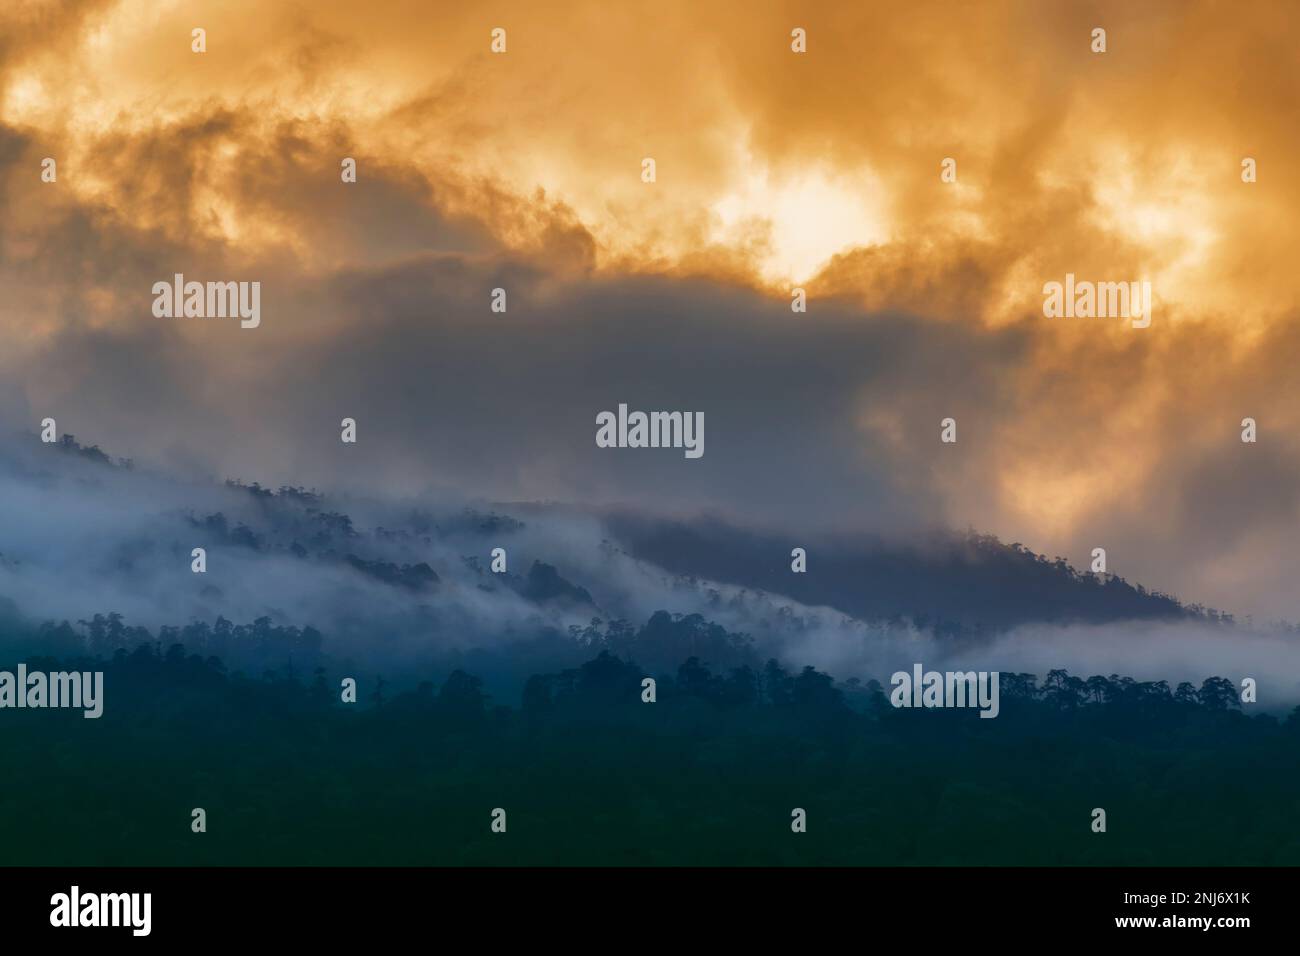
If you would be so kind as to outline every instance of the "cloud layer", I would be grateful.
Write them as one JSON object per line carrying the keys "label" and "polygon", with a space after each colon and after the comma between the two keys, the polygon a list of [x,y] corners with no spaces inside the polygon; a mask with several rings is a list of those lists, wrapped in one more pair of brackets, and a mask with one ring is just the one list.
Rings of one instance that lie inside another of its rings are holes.
{"label": "cloud layer", "polygon": [[[324,3],[267,13],[257,3],[169,4],[23,3],[0,13],[0,335],[0,395],[7,424],[31,430],[42,417],[116,452],[178,472],[398,495],[431,494],[624,505],[684,515],[706,511],[793,533],[838,526],[913,538],[937,527],[974,527],[1084,565],[1099,545],[1125,577],[1239,613],[1300,618],[1289,555],[1300,522],[1296,222],[1300,186],[1284,170],[1297,149],[1296,11],[1279,4],[1103,4],[1087,11],[1031,5],[772,8],[667,4],[612,13],[585,5],[543,9]],[[1103,280],[1152,279],[1157,316],[1146,331],[1112,320],[1045,320],[1041,286],[1068,273]],[[596,449],[595,414],[618,405],[705,412],[706,456]],[[174,275],[262,282],[264,323],[154,319],[149,288]],[[492,26],[509,29],[508,54],[487,51]],[[358,445],[338,442],[339,420],[358,419]],[[809,312],[789,311],[794,281],[809,290]],[[939,420],[957,418],[958,444],[939,444]],[[790,53],[791,27],[808,29],[809,53]],[[358,183],[339,182],[341,157],[358,159]],[[1241,183],[1241,157],[1258,159],[1259,182]],[[1257,445],[1238,440],[1245,416],[1260,422]],[[1090,53],[1089,31],[1107,28],[1108,53]],[[957,158],[958,183],[940,183],[939,161]],[[508,313],[489,311],[491,289],[507,289]],[[640,182],[642,157],[656,157],[658,182]],[[190,52],[192,28],[207,29],[208,53]],[[58,159],[58,182],[41,183],[42,158]]]}

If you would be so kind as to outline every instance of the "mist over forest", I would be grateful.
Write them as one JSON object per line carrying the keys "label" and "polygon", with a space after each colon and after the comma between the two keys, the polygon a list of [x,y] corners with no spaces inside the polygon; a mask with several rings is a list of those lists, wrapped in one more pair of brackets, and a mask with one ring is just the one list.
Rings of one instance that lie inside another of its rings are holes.
{"label": "mist over forest", "polygon": [[[576,665],[596,650],[612,650],[649,668],[673,669],[690,655],[721,668],[776,660],[795,668],[811,665],[839,680],[880,680],[919,661],[927,667],[1045,673],[1054,669],[1175,682],[1253,676],[1274,708],[1300,699],[1300,652],[1289,624],[1257,625],[1109,575],[1089,574],[988,535],[935,532],[917,540],[845,534],[793,539],[706,514],[693,521],[627,510],[546,504],[325,494],[308,487],[263,487],[252,480],[181,478],[122,459],[68,434],[52,445],[20,433],[0,450],[0,606],[11,642],[31,641],[37,630],[59,635],[61,649],[101,651],[172,642],[254,672],[294,661],[301,670],[325,660],[402,685],[467,666],[510,699],[538,669]],[[791,572],[793,547],[808,551],[809,572]],[[194,548],[206,550],[206,573],[191,571]],[[505,549],[505,572],[491,571],[496,548]]]}

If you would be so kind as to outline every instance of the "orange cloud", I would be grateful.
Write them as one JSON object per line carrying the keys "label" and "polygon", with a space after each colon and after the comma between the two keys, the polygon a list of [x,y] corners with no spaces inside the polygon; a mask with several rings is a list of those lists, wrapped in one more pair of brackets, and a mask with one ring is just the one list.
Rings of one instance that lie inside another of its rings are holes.
{"label": "orange cloud", "polygon": [[[1243,451],[1235,426],[1245,414],[1261,419],[1279,483],[1300,458],[1300,422],[1293,374],[1300,279],[1293,263],[1300,182],[1288,169],[1300,149],[1294,48],[1300,9],[1281,3],[920,4],[545,4],[367,3],[20,2],[0,11],[0,149],[5,221],[0,227],[1,326],[9,346],[9,374],[71,329],[139,328],[131,291],[174,262],[278,278],[306,303],[265,335],[287,351],[237,359],[243,344],[212,344],[201,329],[171,327],[178,351],[199,345],[214,394],[285,359],[292,345],[323,342],[356,317],[334,313],[320,288],[447,258],[447,269],[522,270],[541,296],[569,296],[573,286],[657,275],[708,296],[752,289],[783,307],[796,281],[810,292],[805,332],[834,342],[842,327],[897,313],[960,329],[1003,358],[977,395],[919,375],[961,366],[964,356],[894,357],[915,375],[897,401],[857,392],[856,433],[841,436],[888,458],[901,480],[935,491],[944,518],[1081,558],[1101,540],[1121,540],[1154,584],[1174,589],[1182,579],[1241,589],[1210,537],[1194,535],[1205,569],[1138,539],[1135,522],[1170,541],[1187,531],[1218,465]],[[1049,320],[1042,315],[1042,285],[1070,273],[1105,281],[1152,280],[1157,318],[1146,331],[1103,320]],[[941,458],[932,438],[943,414],[961,421],[960,453]],[[358,189],[339,186],[341,157],[358,159]],[[38,182],[42,157],[58,158],[58,188]],[[1294,528],[1294,505],[1278,493],[1275,520]],[[1238,514],[1243,535],[1260,535],[1261,514]],[[489,52],[492,28],[507,29],[507,53]],[[808,53],[790,51],[790,30],[807,29]],[[1107,53],[1089,50],[1093,27],[1107,29]],[[1258,161],[1258,182],[1241,182],[1242,158]],[[207,53],[190,52],[193,28],[207,30]],[[657,182],[640,180],[643,157],[656,159]],[[940,162],[956,159],[957,182],[940,181]]]}

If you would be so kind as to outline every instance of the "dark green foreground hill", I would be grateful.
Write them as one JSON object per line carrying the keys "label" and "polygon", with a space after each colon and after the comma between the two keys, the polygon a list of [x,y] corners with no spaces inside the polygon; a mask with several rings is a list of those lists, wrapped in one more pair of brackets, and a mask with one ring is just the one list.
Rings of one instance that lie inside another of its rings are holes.
{"label": "dark green foreground hill", "polygon": [[[78,711],[0,710],[0,754],[7,782],[0,792],[0,862],[13,865],[255,864],[1300,864],[1300,717],[1245,716],[1226,681],[1177,689],[1112,677],[1083,682],[1055,671],[1043,685],[1007,674],[999,718],[979,720],[975,711],[893,710],[875,685],[839,684],[810,668],[792,676],[775,665],[715,675],[692,659],[659,680],[657,703],[641,703],[642,669],[606,653],[575,669],[531,679],[518,706],[495,706],[468,673],[391,697],[372,680],[352,706],[339,703],[339,674],[228,676],[219,661],[146,646],[102,660],[26,660],[30,669],[105,670],[105,715],[89,721]],[[791,810],[807,810],[807,834],[791,833]],[[1092,808],[1107,810],[1108,833],[1090,830]],[[191,809],[207,811],[207,833],[191,833]],[[491,812],[506,809],[507,833],[490,832]]]}

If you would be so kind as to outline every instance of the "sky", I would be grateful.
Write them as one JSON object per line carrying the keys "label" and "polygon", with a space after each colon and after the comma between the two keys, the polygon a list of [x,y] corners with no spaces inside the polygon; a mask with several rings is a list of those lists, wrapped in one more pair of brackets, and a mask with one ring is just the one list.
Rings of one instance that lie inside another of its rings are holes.
{"label": "sky", "polygon": [[[783,531],[835,527],[917,538],[933,527],[974,528],[1086,567],[1096,546],[1127,579],[1240,614],[1300,620],[1291,554],[1300,526],[1300,438],[1297,238],[1300,72],[1294,56],[1300,9],[1288,3],[493,3],[9,2],[0,15],[0,422],[34,433],[47,415],[81,440],[172,472],[393,494],[610,504],[681,516],[708,512]],[[706,413],[705,455],[596,448],[595,416],[619,405]],[[261,282],[262,323],[154,316],[152,285],[179,272],[192,279]],[[1152,282],[1153,321],[1045,317],[1043,286],[1070,273],[1085,281]],[[358,420],[358,443],[339,442],[341,418]],[[508,291],[507,313],[490,311],[492,288]],[[943,418],[957,420],[957,443],[939,441]],[[1258,441],[1240,441],[1244,417],[1257,420]],[[342,158],[356,159],[357,182],[340,180]],[[791,311],[792,288],[807,292],[807,312]],[[506,52],[491,52],[493,28],[506,30]],[[57,181],[41,181],[45,157],[57,161]],[[791,50],[793,29],[806,30],[806,53]],[[193,29],[206,30],[206,52],[192,51]],[[944,158],[956,160],[956,182],[941,179]],[[1256,182],[1242,182],[1245,157],[1255,159]],[[1096,27],[1106,30],[1106,52],[1092,52]]]}

